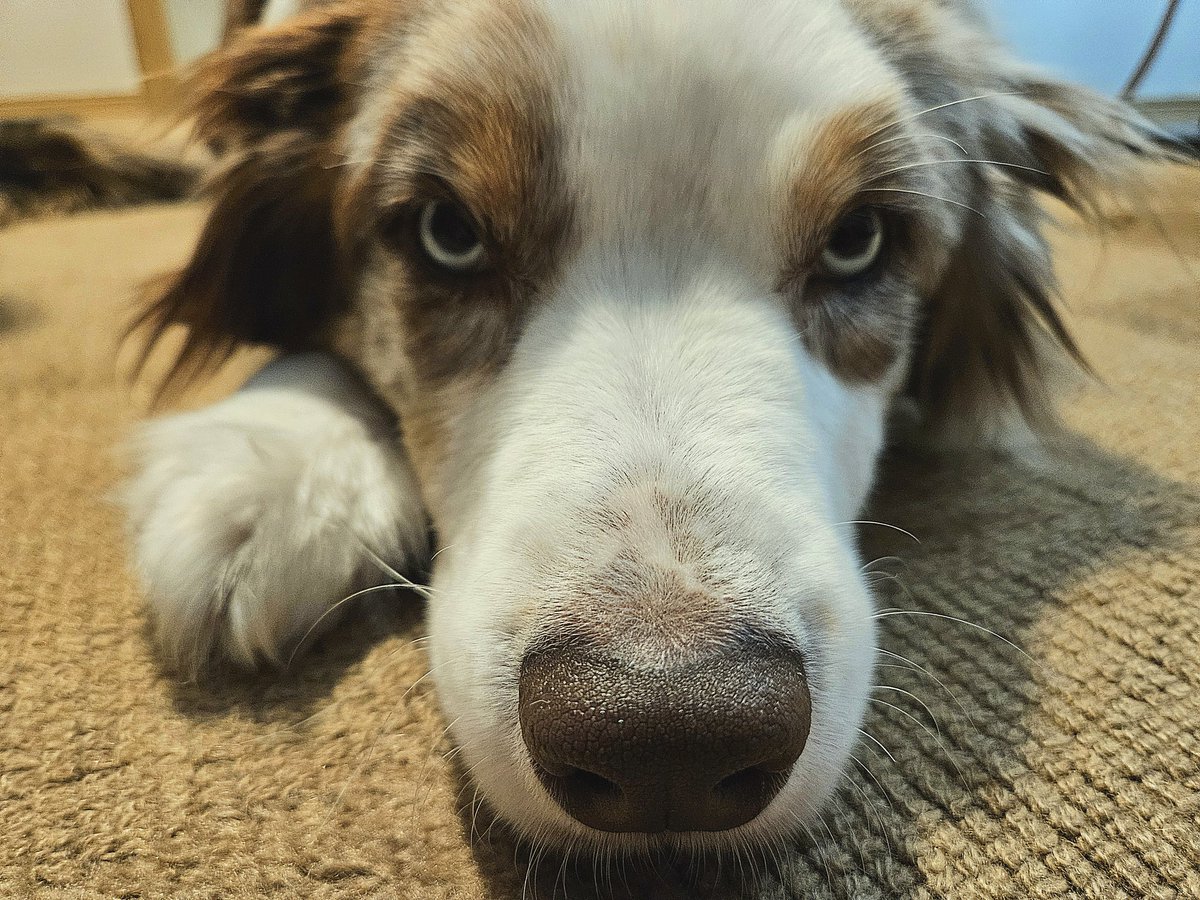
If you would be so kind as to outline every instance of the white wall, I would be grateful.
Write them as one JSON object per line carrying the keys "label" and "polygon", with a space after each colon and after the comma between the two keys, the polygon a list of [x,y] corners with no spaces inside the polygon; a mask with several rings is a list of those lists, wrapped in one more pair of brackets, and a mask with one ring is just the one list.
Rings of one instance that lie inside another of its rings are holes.
{"label": "white wall", "polygon": [[168,21],[174,55],[179,63],[187,63],[216,47],[223,29],[224,19],[224,3],[220,0],[164,0],[164,8]]}
{"label": "white wall", "polygon": [[0,0],[0,97],[18,98],[43,96],[136,94],[140,88],[140,69],[131,25],[124,0]]}

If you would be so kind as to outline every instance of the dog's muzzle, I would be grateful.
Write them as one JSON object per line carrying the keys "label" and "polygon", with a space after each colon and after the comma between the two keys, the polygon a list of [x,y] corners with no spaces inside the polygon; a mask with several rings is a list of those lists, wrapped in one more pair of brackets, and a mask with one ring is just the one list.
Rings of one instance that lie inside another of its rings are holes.
{"label": "dog's muzzle", "polygon": [[557,803],[577,821],[604,832],[721,832],[747,823],[761,813],[784,785],[807,740],[812,712],[801,654],[785,643],[747,636],[733,643],[695,653],[684,659],[641,668],[591,646],[573,646],[565,643],[534,650],[524,658],[519,681],[519,716],[523,735],[538,776]]}

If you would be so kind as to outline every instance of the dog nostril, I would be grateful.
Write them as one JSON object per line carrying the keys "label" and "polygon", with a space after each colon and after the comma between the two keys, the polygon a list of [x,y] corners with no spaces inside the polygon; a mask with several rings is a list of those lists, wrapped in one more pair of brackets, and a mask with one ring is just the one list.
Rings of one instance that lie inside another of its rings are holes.
{"label": "dog nostril", "polygon": [[560,776],[557,780],[566,791],[581,797],[590,797],[596,800],[611,799],[619,799],[623,792],[618,784],[598,774],[577,768],[572,772],[564,776]]}
{"label": "dog nostril", "polygon": [[747,768],[721,779],[715,787],[715,792],[727,800],[752,804],[764,798],[768,800],[781,789],[787,778],[790,771],[790,765],[786,771],[771,771],[761,766]]}

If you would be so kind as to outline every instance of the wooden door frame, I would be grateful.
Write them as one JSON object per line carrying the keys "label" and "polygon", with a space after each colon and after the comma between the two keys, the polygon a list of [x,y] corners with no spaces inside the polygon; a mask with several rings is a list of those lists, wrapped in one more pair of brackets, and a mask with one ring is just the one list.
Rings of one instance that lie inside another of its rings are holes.
{"label": "wooden door frame", "polygon": [[179,96],[180,80],[166,13],[161,0],[126,0],[142,75],[142,96],[150,107],[161,109],[168,108]]}

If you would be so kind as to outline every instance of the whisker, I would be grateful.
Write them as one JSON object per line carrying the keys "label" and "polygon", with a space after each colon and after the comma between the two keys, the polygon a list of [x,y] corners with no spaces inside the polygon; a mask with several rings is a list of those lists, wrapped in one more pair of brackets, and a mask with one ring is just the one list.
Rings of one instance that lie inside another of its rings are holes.
{"label": "whisker", "polygon": [[557,888],[560,878],[564,889],[564,899],[567,895],[567,866],[574,848],[575,841],[572,841],[568,846],[567,851],[562,854],[562,861],[559,870],[552,887],[552,899],[557,896]]}
{"label": "whisker", "polygon": [[893,561],[902,565],[906,562],[901,558],[897,556],[883,556],[872,560],[860,567],[860,572],[870,572],[869,567],[879,563]]}
{"label": "whisker", "polygon": [[922,543],[916,536],[909,531],[905,529],[895,525],[883,522],[870,520],[852,520],[840,523],[842,525],[873,525],[894,530],[905,535],[918,544]]}
{"label": "whisker", "polygon": [[[433,788],[432,772],[430,768],[431,759],[435,756],[435,749],[437,745],[461,719],[461,715],[448,724],[432,739],[429,750],[426,754],[417,781],[417,787],[413,794],[413,801],[410,819],[410,829],[415,830],[417,813],[432,792]],[[442,757],[447,762],[451,761],[462,749],[461,745],[453,748]],[[428,789],[425,790],[427,776],[429,780]],[[420,797],[424,789],[425,797]]]}
{"label": "whisker", "polygon": [[[977,727],[968,711],[955,694],[938,678],[925,668],[910,659],[892,651],[877,647],[875,651],[906,663],[915,670],[925,675],[935,682],[956,704],[973,727]],[[908,668],[904,666],[895,666],[899,668]]]}
{"label": "whisker", "polygon": [[974,159],[945,159],[943,160],[928,160],[899,166],[876,174],[871,180],[877,180],[906,171],[940,165],[973,164],[988,165],[1021,170],[1045,176],[1052,177],[1050,172],[1024,165],[996,160]]}
{"label": "whisker", "polygon": [[467,786],[473,787],[473,796],[470,804],[471,810],[471,823],[469,833],[468,843],[474,845],[480,840],[477,830],[477,820],[479,809],[479,789],[478,785],[473,785],[467,781]]}
{"label": "whisker", "polygon": [[961,769],[942,740],[923,723],[910,713],[900,707],[879,698],[869,697],[870,702],[877,703],[894,710],[909,719],[920,727],[932,738],[954,768],[964,788],[969,789],[965,776]]}
{"label": "whisker", "polygon": [[899,585],[902,585],[898,574],[880,570],[879,571],[873,570],[861,573],[866,577],[873,580],[868,583],[873,585],[882,580],[890,580],[895,582]]}
{"label": "whisker", "polygon": [[888,804],[890,810],[894,815],[895,809],[891,796],[886,790],[870,768],[855,756],[851,753],[850,758],[862,768],[865,773],[877,787],[882,797]]}
{"label": "whisker", "polygon": [[[818,820],[824,829],[830,840],[829,848],[836,848],[837,842],[829,826],[822,813],[818,811],[816,814]],[[826,866],[828,866],[828,860],[826,860]]]}
{"label": "whisker", "polygon": [[887,748],[876,738],[864,729],[860,727],[856,730],[861,734],[881,749],[886,756],[895,764],[897,762],[895,758]]}
{"label": "whisker", "polygon": [[[847,777],[846,782],[870,808],[870,810],[875,816],[881,835],[887,847],[889,857],[892,853],[892,849],[884,820],[881,813],[876,805],[864,788],[857,784],[853,778]],[[865,860],[862,856],[863,849],[860,844],[859,848],[863,871],[867,870]],[[870,820],[868,815],[868,824]]]}
{"label": "whisker", "polygon": [[317,627],[331,614],[345,604],[362,596],[386,590],[408,589],[408,585],[398,584],[383,584],[366,588],[355,592],[339,600],[317,618],[297,643],[287,661],[285,668],[290,668],[297,655],[302,648],[305,642]]}
{"label": "whisker", "polygon": [[[891,143],[902,141],[910,139],[908,135],[900,135],[875,142],[862,150],[851,157],[851,160],[856,159],[881,147]],[[965,155],[969,154],[965,147],[948,136],[932,132],[922,132],[919,137],[928,138],[933,138],[945,141],[953,145]]]}
{"label": "whisker", "polygon": [[431,600],[434,589],[427,585],[417,584],[400,573],[381,558],[366,542],[359,538],[360,543],[367,554],[372,560],[383,572],[391,577],[399,584],[411,588],[427,600]]}
{"label": "whisker", "polygon": [[[843,783],[861,794],[862,788],[844,774],[838,784],[838,789],[835,795],[836,805],[831,804],[828,811],[835,821],[840,809],[845,815],[856,816],[857,812],[852,803],[847,797],[845,792],[841,790]],[[856,872],[867,873],[866,841],[854,840],[849,843],[857,852],[858,860]],[[855,864],[849,848],[838,842],[836,848],[840,855],[839,868],[844,879],[847,869]],[[870,816],[864,806],[863,811],[868,835],[872,827]]]}
{"label": "whisker", "polygon": [[919,196],[948,203],[960,207],[986,219],[984,213],[969,205],[953,199],[930,194],[926,192],[905,189],[873,187],[867,187],[864,192],[884,192],[906,194]]}
{"label": "whisker", "polygon": [[998,91],[959,99],[940,104],[894,120],[878,128],[863,139],[868,140],[892,128],[934,112],[959,105],[1004,96],[1019,96],[1025,92],[1019,91]]}
{"label": "whisker", "polygon": [[873,618],[878,620],[903,615],[926,616],[946,620],[978,630],[997,639],[1019,653],[1035,666],[1039,666],[1037,661],[1025,651],[1008,639],[997,633],[981,625],[956,617],[944,614],[918,610],[887,609],[875,614]]}
{"label": "whisker", "polygon": [[827,884],[833,889],[833,877],[827,861],[824,855],[821,851],[820,843],[817,841],[816,836],[807,824],[800,823],[801,828],[809,840],[811,847],[811,851],[810,855],[814,858],[814,862],[820,863],[824,869]]}
{"label": "whisker", "polygon": [[941,728],[936,718],[927,704],[914,694],[904,689],[891,685],[877,684],[875,688],[890,690],[910,698],[922,707],[933,723],[939,735],[941,735]]}

